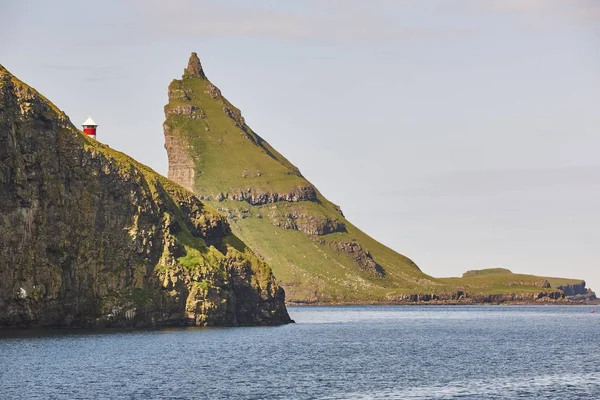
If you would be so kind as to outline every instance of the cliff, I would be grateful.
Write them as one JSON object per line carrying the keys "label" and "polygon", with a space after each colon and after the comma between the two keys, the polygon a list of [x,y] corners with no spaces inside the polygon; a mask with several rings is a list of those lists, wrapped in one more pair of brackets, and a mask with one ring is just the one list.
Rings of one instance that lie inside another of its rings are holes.
{"label": "cliff", "polygon": [[550,301],[565,294],[560,289],[552,290],[538,286],[539,277],[513,285],[502,280],[490,285],[481,285],[476,281],[434,278],[422,272],[411,260],[376,241],[354,226],[344,216],[339,207],[326,199],[293,165],[247,125],[240,111],[229,102],[208,78],[196,54],[192,53],[181,79],[173,80],[168,89],[169,101],[164,110],[166,119],[164,124],[165,144],[169,160],[169,177],[192,191],[226,216],[234,232],[270,265],[285,289],[289,301],[296,303],[370,303],[419,302],[428,296],[450,301],[464,292],[472,299],[495,302],[490,296],[499,293],[508,298],[527,293],[527,299],[540,298]]}
{"label": "cliff", "polygon": [[183,325],[273,325],[291,322],[284,304],[284,291],[277,283],[269,266],[233,235],[225,218],[188,191],[128,157],[81,134],[55,105],[0,66],[0,327],[50,326],[65,327]]}

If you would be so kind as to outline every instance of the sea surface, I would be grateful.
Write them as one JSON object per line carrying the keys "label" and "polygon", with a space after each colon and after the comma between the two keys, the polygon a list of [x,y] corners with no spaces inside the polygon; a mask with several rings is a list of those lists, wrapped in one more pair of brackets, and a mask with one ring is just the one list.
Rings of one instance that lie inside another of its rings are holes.
{"label": "sea surface", "polygon": [[600,399],[600,307],[514,306],[368,306],[364,307],[289,307],[296,324],[278,327],[228,328],[184,328],[153,330],[36,331],[32,330],[0,332],[0,399],[414,399]]}

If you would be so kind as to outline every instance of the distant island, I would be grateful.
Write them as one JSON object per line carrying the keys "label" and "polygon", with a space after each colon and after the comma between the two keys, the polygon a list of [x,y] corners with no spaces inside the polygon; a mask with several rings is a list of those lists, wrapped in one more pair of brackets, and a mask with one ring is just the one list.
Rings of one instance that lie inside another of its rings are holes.
{"label": "distant island", "polygon": [[290,162],[247,126],[240,113],[207,78],[196,54],[192,53],[182,78],[169,84],[169,102],[165,107],[165,144],[169,161],[169,179],[96,140],[96,125],[90,117],[84,125],[87,135],[74,126],[64,112],[0,65],[0,282],[0,327],[133,327],[179,325],[210,326],[273,325],[291,323],[285,304],[413,304],[546,303],[579,304],[595,300],[595,294],[580,280],[514,274],[504,269],[469,271],[460,278],[435,278],[426,274],[408,258],[379,243],[348,222],[340,207],[327,200]]}

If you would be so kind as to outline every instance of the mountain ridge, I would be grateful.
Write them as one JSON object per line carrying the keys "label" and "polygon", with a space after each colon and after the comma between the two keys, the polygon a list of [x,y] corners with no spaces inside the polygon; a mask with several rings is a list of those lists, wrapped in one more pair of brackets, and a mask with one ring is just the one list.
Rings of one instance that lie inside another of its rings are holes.
{"label": "mountain ridge", "polygon": [[[483,297],[498,290],[477,280],[457,278],[434,278],[422,272],[412,260],[374,240],[347,220],[339,207],[325,198],[314,185],[304,178],[298,169],[247,125],[239,109],[232,105],[206,76],[196,53],[192,53],[182,78],[173,80],[169,86],[169,101],[165,108],[165,145],[169,161],[169,178],[183,184],[227,216],[234,232],[271,265],[275,274],[285,288],[289,302],[326,304],[351,303],[403,302],[415,295],[424,295],[450,301],[469,288],[473,296]],[[539,295],[539,286],[520,285],[518,290],[501,285],[503,295],[518,292]],[[554,300],[565,294],[556,288],[549,288],[540,297]]]}

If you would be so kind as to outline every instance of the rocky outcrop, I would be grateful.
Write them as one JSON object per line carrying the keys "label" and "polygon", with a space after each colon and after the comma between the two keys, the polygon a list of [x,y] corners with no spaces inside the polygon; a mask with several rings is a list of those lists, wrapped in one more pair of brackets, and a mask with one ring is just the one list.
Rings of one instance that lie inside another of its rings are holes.
{"label": "rocky outcrop", "polygon": [[205,80],[206,76],[204,72],[200,61],[197,55],[197,53],[193,52],[188,62],[188,66],[184,71],[184,77],[197,78],[201,78]]}
{"label": "rocky outcrop", "polygon": [[276,210],[269,213],[269,218],[274,226],[301,231],[309,235],[321,236],[337,232],[347,232],[345,224],[341,221],[337,219],[327,218],[321,215],[317,215],[298,211],[292,211],[288,212]]}
{"label": "rocky outcrop", "polygon": [[329,242],[330,246],[336,251],[347,255],[352,259],[354,263],[360,270],[369,272],[375,276],[383,278],[386,273],[382,267],[374,261],[369,251],[364,249],[357,241],[353,240],[352,241],[338,242]]}
{"label": "rocky outcrop", "polygon": [[312,201],[316,201],[317,197],[316,189],[310,185],[296,187],[287,192],[272,192],[258,188],[253,187],[245,190],[235,190],[225,193],[219,193],[216,198],[217,201],[221,201],[226,199],[238,201],[244,201],[252,205],[261,205],[278,202],[289,202]]}
{"label": "rocky outcrop", "polygon": [[168,92],[168,95],[169,99],[176,100],[188,101],[191,100],[190,94],[192,90],[181,88],[170,88]]}
{"label": "rocky outcrop", "polygon": [[585,281],[580,282],[582,283],[574,284],[565,284],[557,286],[556,289],[563,291],[566,296],[571,296],[584,295],[588,294],[588,288],[587,290]]}
{"label": "rocky outcrop", "polygon": [[165,149],[167,150],[169,166],[168,174],[168,178],[179,184],[185,188],[192,191],[195,180],[195,173],[194,162],[187,149],[188,145],[176,136],[170,135],[165,137]]}
{"label": "rocky outcrop", "polygon": [[165,108],[165,115],[176,115],[187,116],[193,119],[199,119],[197,118],[205,119],[206,115],[203,110],[196,106],[187,104],[183,104],[174,106]]}
{"label": "rocky outcrop", "polygon": [[567,296],[568,299],[575,302],[581,302],[585,303],[598,304],[598,299],[595,293],[595,292],[590,289],[587,289],[585,293],[581,294],[571,295]]}
{"label": "rocky outcrop", "polygon": [[[596,297],[579,297],[573,298],[564,296],[563,292],[555,291],[546,291],[531,293],[515,293],[493,294],[470,293],[463,291],[456,291],[456,292],[422,293],[390,294],[384,299],[370,303],[373,304],[404,305],[479,305],[483,304],[496,305],[502,304],[507,305],[552,304],[570,305],[587,304]],[[303,305],[337,304],[339,305],[364,304],[369,302],[337,301],[321,301],[316,298],[299,301],[291,301],[290,304]]]}
{"label": "rocky outcrop", "polygon": [[[183,325],[272,325],[291,322],[284,305],[284,292],[277,284],[268,266],[233,236],[225,218],[205,205],[191,193],[126,156],[82,135],[55,106],[0,66],[0,327],[52,326],[61,327]],[[201,67],[193,63],[187,68],[190,74],[202,74]]]}
{"label": "rocky outcrop", "polygon": [[522,304],[545,303],[573,303],[572,299],[567,299],[561,291],[543,291],[535,293],[515,293],[493,294],[484,294],[470,293],[463,291],[458,291],[451,293],[419,294],[412,294],[394,295],[388,296],[389,302],[393,304]]}
{"label": "rocky outcrop", "polygon": [[[205,92],[207,94],[213,99],[217,99],[221,98],[222,95],[220,90],[214,85],[212,83],[208,82],[207,84],[207,88]],[[170,99],[172,98],[170,97],[169,97]]]}

